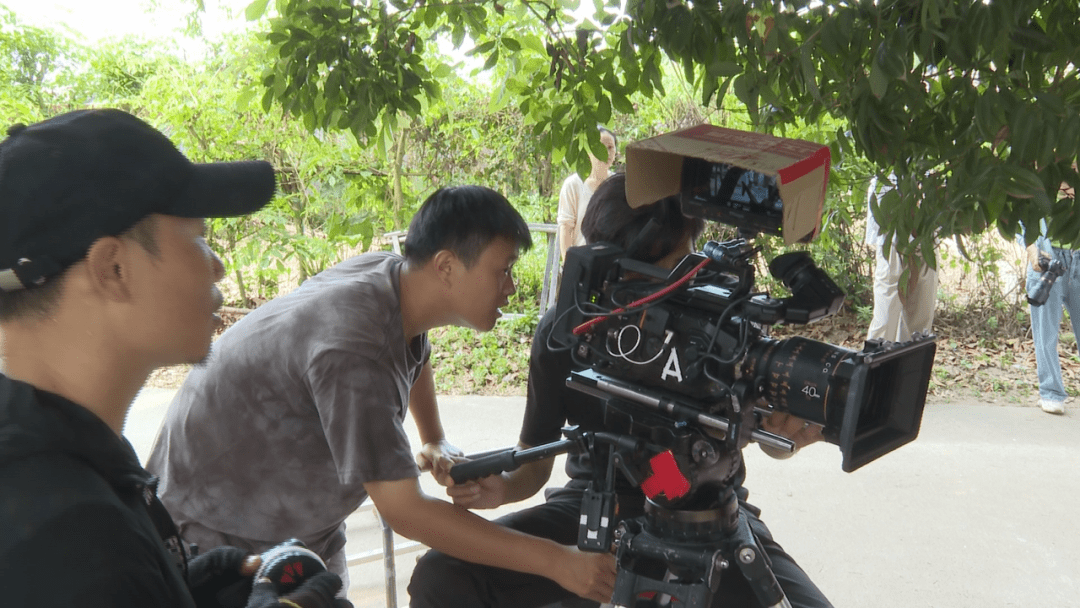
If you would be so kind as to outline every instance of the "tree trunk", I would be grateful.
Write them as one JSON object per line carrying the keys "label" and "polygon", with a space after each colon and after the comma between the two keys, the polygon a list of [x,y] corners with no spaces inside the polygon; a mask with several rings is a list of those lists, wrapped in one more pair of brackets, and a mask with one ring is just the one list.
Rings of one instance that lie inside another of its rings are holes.
{"label": "tree trunk", "polygon": [[[246,288],[244,282],[244,277],[238,265],[234,272],[240,296],[240,303],[243,308],[249,305]],[[229,245],[229,251],[234,251],[236,248],[236,237],[234,232],[230,230],[226,230],[227,238]]]}
{"label": "tree trunk", "polygon": [[394,154],[393,163],[391,168],[393,189],[392,196],[392,206],[395,230],[400,230],[402,226],[402,217],[401,217],[404,200],[403,188],[404,158],[406,135],[409,128],[401,128],[397,135],[394,146]]}

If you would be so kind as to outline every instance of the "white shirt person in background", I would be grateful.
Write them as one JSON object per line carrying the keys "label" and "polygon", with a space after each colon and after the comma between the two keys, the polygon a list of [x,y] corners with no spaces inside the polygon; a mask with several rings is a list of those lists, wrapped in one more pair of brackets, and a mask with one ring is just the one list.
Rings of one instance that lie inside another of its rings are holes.
{"label": "white shirt person in background", "polygon": [[592,169],[588,177],[583,180],[576,172],[572,174],[564,180],[560,193],[557,218],[560,259],[564,259],[568,247],[585,245],[586,241],[581,232],[580,225],[592,195],[601,182],[611,175],[611,167],[617,155],[617,138],[613,132],[603,127],[598,127],[600,132],[600,140],[607,150],[607,160],[599,160],[590,152],[588,153]]}
{"label": "white shirt person in background", "polygon": [[909,261],[898,254],[895,240],[887,258],[883,250],[885,235],[880,233],[878,224],[871,211],[870,200],[876,194],[879,200],[895,187],[888,180],[880,184],[875,177],[869,187],[867,209],[866,243],[874,247],[876,252],[876,264],[874,274],[874,299],[873,316],[866,339],[880,338],[895,342],[909,342],[915,332],[930,333],[935,312],[937,285],[937,271],[920,260],[916,261],[905,284],[901,286],[901,279]]}

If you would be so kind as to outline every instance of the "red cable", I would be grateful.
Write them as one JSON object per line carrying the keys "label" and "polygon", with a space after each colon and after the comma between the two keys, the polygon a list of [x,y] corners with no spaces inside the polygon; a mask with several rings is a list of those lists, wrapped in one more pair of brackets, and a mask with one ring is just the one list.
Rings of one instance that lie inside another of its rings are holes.
{"label": "red cable", "polygon": [[640,299],[624,307],[619,308],[604,315],[596,317],[574,328],[572,334],[579,336],[586,332],[593,326],[606,319],[611,316],[619,314],[625,311],[629,308],[633,308],[650,302],[666,295],[678,288],[695,276],[698,271],[708,264],[711,260],[707,257],[688,273],[675,282],[661,290]]}

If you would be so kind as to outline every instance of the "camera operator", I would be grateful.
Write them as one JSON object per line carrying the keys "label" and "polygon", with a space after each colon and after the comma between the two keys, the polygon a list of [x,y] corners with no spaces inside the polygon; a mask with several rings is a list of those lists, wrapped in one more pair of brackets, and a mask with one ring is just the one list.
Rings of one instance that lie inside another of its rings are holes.
{"label": "camera operator", "polygon": [[[671,197],[634,210],[625,202],[625,174],[617,174],[602,182],[591,200],[581,227],[589,243],[606,241],[626,250],[627,257],[672,269],[688,253],[703,230],[703,220],[683,216],[678,197]],[[447,607],[542,606],[574,598],[571,594],[540,578],[494,567],[469,564],[433,550],[419,559],[409,587],[412,608]],[[604,431],[601,403],[595,398],[567,387],[565,381],[573,367],[569,351],[553,351],[547,342],[556,318],[556,308],[551,308],[541,320],[533,338],[525,418],[518,443],[521,450],[559,440],[564,424],[578,425],[584,431]],[[567,454],[566,470],[570,480],[565,487],[547,490],[545,503],[497,519],[498,524],[569,545],[576,545],[583,494],[594,474],[587,454]],[[471,508],[491,508],[529,498],[548,482],[555,457],[522,464],[517,470],[458,485],[448,478],[443,480],[456,503]],[[738,471],[740,505],[772,563],[774,574],[794,607],[831,606],[802,569],[783,551],[757,516],[758,510],[745,503],[747,492],[740,486],[746,471]],[[821,439],[820,428],[785,414],[773,414],[766,429],[785,435],[801,447]],[[725,579],[713,601],[714,606],[758,606],[752,590],[737,573]],[[633,518],[643,514],[645,494],[619,474],[616,483],[619,518]],[[651,219],[658,223],[659,230],[645,239],[637,238]]]}
{"label": "camera operator", "polygon": [[[589,553],[498,527],[458,506],[425,495],[419,487],[417,462],[443,471],[459,451],[446,443],[438,413],[427,331],[440,326],[455,325],[490,331],[515,289],[512,270],[520,252],[533,244],[526,222],[500,193],[474,185],[439,189],[427,198],[409,225],[404,257],[388,251],[360,254],[310,278],[295,291],[265,304],[228,329],[216,343],[210,364],[190,373],[170,406],[147,467],[161,476],[161,499],[179,523],[183,537],[202,546],[233,545],[255,551],[267,550],[275,539],[297,537],[347,581],[344,521],[370,496],[381,515],[397,533],[468,560],[501,565],[553,579],[552,583],[594,598],[610,595],[616,578],[613,556]],[[404,427],[406,411],[411,412],[425,446],[415,461]]]}
{"label": "camera operator", "polygon": [[329,608],[341,581],[329,572],[311,578],[296,594],[281,598],[264,583],[248,596],[257,562],[235,547],[222,548],[188,562],[172,521],[155,495],[156,480],[144,469],[121,431],[133,400],[154,367],[202,361],[208,354],[222,296],[215,285],[224,275],[223,263],[207,246],[205,217],[237,216],[255,212],[272,199],[276,186],[273,168],[266,162],[191,164],[162,133],[119,109],[73,111],[32,125],[13,125],[0,145],[0,410],[0,597],[3,606],[218,607],[219,591],[233,591],[228,606]]}

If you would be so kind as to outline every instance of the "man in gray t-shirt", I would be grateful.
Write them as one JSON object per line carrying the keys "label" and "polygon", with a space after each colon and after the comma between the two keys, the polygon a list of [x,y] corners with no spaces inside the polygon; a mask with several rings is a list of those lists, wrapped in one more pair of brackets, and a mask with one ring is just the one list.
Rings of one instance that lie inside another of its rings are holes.
{"label": "man in gray t-shirt", "polygon": [[418,459],[442,477],[458,453],[445,441],[437,410],[427,330],[444,325],[461,325],[482,331],[491,330],[514,287],[511,269],[521,250],[532,245],[528,227],[503,196],[486,188],[470,186],[438,190],[426,201],[409,226],[405,257],[383,252],[360,255],[315,276],[295,291],[263,306],[224,332],[206,365],[191,372],[170,407],[147,467],[161,478],[159,494],[187,540],[205,549],[225,543],[260,552],[288,538],[300,538],[346,580],[343,521],[370,495],[382,515],[398,533],[465,560],[505,567],[549,577],[573,592],[602,601],[610,597],[615,569],[611,555],[591,554],[500,527],[447,502],[428,497],[419,489],[417,468],[402,424],[407,409],[411,411],[424,444]]}
{"label": "man in gray t-shirt", "polygon": [[393,253],[375,253],[352,258],[310,279],[292,293],[264,305],[233,326],[216,342],[209,365],[193,369],[173,401],[147,467],[161,476],[160,496],[188,540],[204,545],[221,545],[208,532],[222,532],[252,551],[261,551],[286,538],[296,537],[325,558],[332,558],[344,546],[343,521],[368,497],[363,484],[372,479],[400,479],[419,475],[402,425],[409,393],[431,351],[425,333],[406,341],[401,321],[399,276],[404,260]]}

